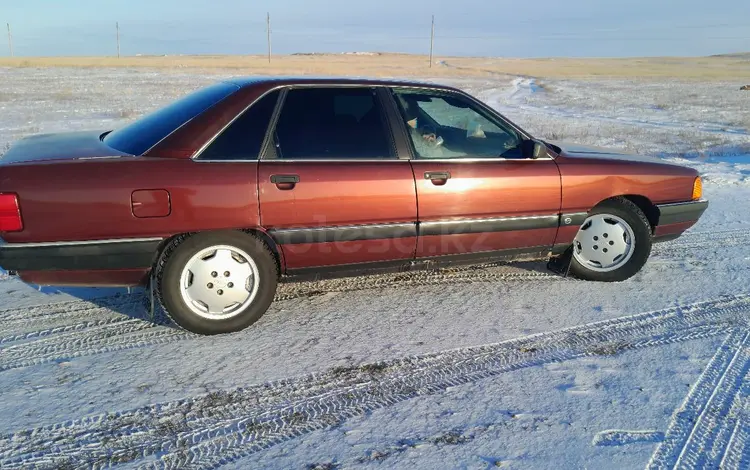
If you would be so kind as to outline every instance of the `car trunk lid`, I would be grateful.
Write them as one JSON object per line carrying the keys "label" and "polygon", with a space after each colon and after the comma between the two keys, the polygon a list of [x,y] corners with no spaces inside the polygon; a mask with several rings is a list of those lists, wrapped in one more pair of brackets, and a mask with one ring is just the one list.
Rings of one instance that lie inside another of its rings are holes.
{"label": "car trunk lid", "polygon": [[105,144],[101,138],[105,131],[80,131],[76,132],[68,132],[41,134],[29,136],[16,141],[5,154],[0,157],[0,164],[22,163],[57,160],[68,160],[98,158],[129,156],[129,154],[112,148]]}

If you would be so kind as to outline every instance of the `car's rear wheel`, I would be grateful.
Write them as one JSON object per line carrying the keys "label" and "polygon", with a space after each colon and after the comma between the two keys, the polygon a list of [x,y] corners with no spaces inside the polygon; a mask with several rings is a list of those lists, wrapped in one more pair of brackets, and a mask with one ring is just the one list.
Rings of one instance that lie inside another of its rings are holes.
{"label": "car's rear wheel", "polygon": [[185,329],[196,333],[209,335],[239,331],[253,324],[265,313],[272,301],[276,290],[277,278],[275,259],[266,245],[259,239],[243,232],[232,231],[217,233],[202,233],[175,240],[163,251],[156,269],[156,293],[165,311],[176,324]]}
{"label": "car's rear wheel", "polygon": [[652,234],[649,222],[642,210],[631,201],[624,198],[617,198],[603,202],[590,211],[575,237],[572,248],[571,272],[578,277],[589,280],[614,282],[626,280],[640,271],[650,255],[652,243]]}

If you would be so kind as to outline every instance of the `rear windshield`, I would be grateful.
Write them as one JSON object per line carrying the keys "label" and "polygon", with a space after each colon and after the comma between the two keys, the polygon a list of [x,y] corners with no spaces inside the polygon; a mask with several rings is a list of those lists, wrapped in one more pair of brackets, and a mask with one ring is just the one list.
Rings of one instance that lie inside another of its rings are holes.
{"label": "rear windshield", "polygon": [[139,119],[128,125],[113,131],[106,135],[103,141],[112,148],[134,155],[141,155],[172,132],[210,107],[239,89],[235,84],[221,82],[197,90]]}

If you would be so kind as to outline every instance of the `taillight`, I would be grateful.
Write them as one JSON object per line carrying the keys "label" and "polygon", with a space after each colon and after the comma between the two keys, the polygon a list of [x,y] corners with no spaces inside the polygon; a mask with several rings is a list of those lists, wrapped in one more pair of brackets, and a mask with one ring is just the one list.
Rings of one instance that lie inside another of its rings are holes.
{"label": "taillight", "polygon": [[23,224],[20,212],[17,195],[10,193],[0,193],[0,232],[15,232],[23,230]]}
{"label": "taillight", "polygon": [[697,200],[701,198],[702,196],[702,181],[700,176],[697,176],[694,181],[692,195],[692,200]]}

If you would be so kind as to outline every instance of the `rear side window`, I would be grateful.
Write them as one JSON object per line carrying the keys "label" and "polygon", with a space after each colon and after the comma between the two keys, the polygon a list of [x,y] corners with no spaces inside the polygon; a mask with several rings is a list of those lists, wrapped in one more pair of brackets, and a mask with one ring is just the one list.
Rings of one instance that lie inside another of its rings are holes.
{"label": "rear side window", "polygon": [[327,159],[375,159],[395,157],[389,130],[386,125],[385,115],[379,100],[371,88],[330,87],[332,88],[313,87],[307,88],[291,89],[285,98],[275,130],[276,148],[279,158],[288,159],[322,158]]}
{"label": "rear side window", "polygon": [[201,160],[253,160],[258,158],[262,143],[265,137],[269,122],[279,95],[279,91],[274,91],[261,98],[252,105],[212,142],[196,159]]}
{"label": "rear side window", "polygon": [[187,122],[239,89],[238,85],[222,82],[199,89],[147,115],[124,127],[113,131],[104,137],[104,141],[109,147],[134,155],[141,155],[175,130]]}

